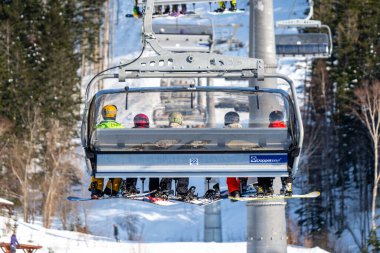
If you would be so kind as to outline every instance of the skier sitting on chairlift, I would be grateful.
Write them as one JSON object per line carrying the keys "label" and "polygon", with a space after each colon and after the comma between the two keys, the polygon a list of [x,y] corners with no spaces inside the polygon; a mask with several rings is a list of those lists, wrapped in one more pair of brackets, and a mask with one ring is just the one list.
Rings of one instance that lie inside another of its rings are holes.
{"label": "skier sitting on chairlift", "polygon": [[[273,190],[273,177],[260,177],[262,178],[258,178],[257,191],[257,195],[273,195],[274,191]],[[279,111],[272,111],[269,116],[269,121],[270,123],[268,127],[271,128],[285,128],[287,127],[284,121],[284,116],[283,112]],[[288,177],[281,177],[282,187],[279,194],[292,195],[292,177],[290,176]]]}
{"label": "skier sitting on chairlift", "polygon": [[[91,198],[96,199],[101,197],[105,194],[107,195],[111,195],[115,196],[118,192],[121,180],[121,178],[110,178],[107,183],[105,190],[103,191],[104,178],[96,178],[92,175],[89,190],[91,193]],[[96,127],[97,129],[116,128],[125,128],[121,124],[116,121],[117,109],[116,105],[105,105],[102,109],[102,114],[103,120]],[[110,188],[112,184],[112,189]]]}
{"label": "skier sitting on chairlift", "polygon": [[[189,188],[191,189],[188,188],[189,184],[189,178],[177,178],[176,192],[178,197],[184,200],[191,200],[195,197],[194,195],[195,187],[193,186]],[[159,184],[160,192],[154,195],[157,197],[165,198],[165,194],[167,198],[171,191],[172,182],[172,178],[162,178]],[[168,127],[171,128],[180,128],[182,127],[183,119],[183,115],[179,112],[172,112],[169,116],[169,123]],[[158,188],[158,179],[154,179],[156,180],[156,185],[149,185],[150,191]]]}
{"label": "skier sitting on chairlift", "polygon": [[[249,178],[241,178],[227,177],[227,183],[229,195],[235,198],[241,197],[240,196],[240,191],[244,192],[246,190],[247,186],[247,179]],[[240,119],[239,114],[233,111],[229,111],[231,112],[226,113],[224,117],[224,120],[225,128],[242,128],[242,125],[238,122],[240,122]]]}
{"label": "skier sitting on chairlift", "polygon": [[[126,178],[124,185],[123,183],[120,190],[122,195],[125,196],[127,196],[140,193],[139,192],[136,186],[137,182],[137,178]],[[133,120],[134,124],[134,126],[133,128],[149,128],[149,119],[147,115],[141,113],[136,115],[135,116]]]}

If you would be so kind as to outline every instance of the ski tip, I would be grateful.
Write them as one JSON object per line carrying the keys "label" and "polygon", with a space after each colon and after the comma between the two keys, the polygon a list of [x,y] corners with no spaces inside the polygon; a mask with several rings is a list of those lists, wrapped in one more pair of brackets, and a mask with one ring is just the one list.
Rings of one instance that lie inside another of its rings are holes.
{"label": "ski tip", "polygon": [[266,201],[281,200],[288,199],[307,198],[316,198],[320,196],[320,192],[318,191],[314,191],[304,194],[294,194],[290,196],[280,195],[276,194],[271,196],[253,196],[233,197],[229,196],[228,199],[229,199],[233,202],[242,201]]}

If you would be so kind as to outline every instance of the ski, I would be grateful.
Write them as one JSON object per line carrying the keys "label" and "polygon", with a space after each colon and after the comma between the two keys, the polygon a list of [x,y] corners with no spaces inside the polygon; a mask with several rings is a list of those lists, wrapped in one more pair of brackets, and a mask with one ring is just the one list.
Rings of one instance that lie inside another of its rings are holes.
{"label": "ski", "polygon": [[169,200],[180,203],[189,204],[200,206],[205,206],[216,203],[223,200],[223,198],[213,199],[200,198],[189,200],[185,201],[187,200],[180,199],[177,197],[173,196],[168,198],[171,199]]}
{"label": "ski", "polygon": [[225,15],[236,14],[240,14],[245,12],[245,9],[237,9],[239,10],[232,11],[226,10],[222,12],[210,11],[209,10],[208,14],[213,15]]}
{"label": "ski", "polygon": [[178,204],[170,199],[165,199],[157,197],[147,196],[148,197],[143,197],[142,201],[153,204],[161,206],[168,206],[174,205]]}
{"label": "ski", "polygon": [[266,201],[275,200],[286,199],[305,198],[316,198],[321,195],[319,191],[314,191],[306,194],[294,194],[290,196],[288,196],[276,194],[268,196],[244,196],[244,195],[240,197],[233,197],[229,196],[228,198],[231,200],[238,201],[262,201],[262,200]]}
{"label": "ski", "polygon": [[156,192],[156,190],[153,191],[136,194],[125,196],[117,195],[119,196],[104,196],[100,198],[96,199],[92,199],[91,197],[84,197],[70,196],[66,198],[70,201],[88,201],[99,200],[118,199],[138,200],[140,200],[142,201],[142,198]]}

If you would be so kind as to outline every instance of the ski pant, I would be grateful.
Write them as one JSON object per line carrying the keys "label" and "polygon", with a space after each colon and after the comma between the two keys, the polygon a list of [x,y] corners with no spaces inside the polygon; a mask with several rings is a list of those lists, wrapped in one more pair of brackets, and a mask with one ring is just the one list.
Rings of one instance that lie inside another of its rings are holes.
{"label": "ski pant", "polygon": [[[228,177],[226,181],[227,181],[228,191],[230,193],[234,191],[241,191],[239,190],[245,191],[248,178],[238,178]],[[242,186],[242,189],[240,189],[240,186]]]}
{"label": "ski pant", "polygon": [[[112,183],[112,191],[113,191],[117,192],[119,189],[122,178],[110,178],[107,183],[106,187],[104,190],[108,192],[110,192],[111,190],[111,181]],[[96,189],[102,192],[103,192],[104,180],[104,178],[95,178],[93,175],[91,178],[91,182],[89,187],[88,190],[91,191],[91,187],[92,183],[96,183],[95,184]]]}
{"label": "ski pant", "polygon": [[111,183],[112,185],[112,191],[114,192],[118,192],[119,190],[122,179],[120,178],[110,178],[107,183],[105,191],[107,189],[111,190]]}
{"label": "ski pant", "polygon": [[263,187],[264,189],[268,189],[268,188],[273,186],[273,179],[275,178],[271,177],[259,177],[258,180],[258,185]]}

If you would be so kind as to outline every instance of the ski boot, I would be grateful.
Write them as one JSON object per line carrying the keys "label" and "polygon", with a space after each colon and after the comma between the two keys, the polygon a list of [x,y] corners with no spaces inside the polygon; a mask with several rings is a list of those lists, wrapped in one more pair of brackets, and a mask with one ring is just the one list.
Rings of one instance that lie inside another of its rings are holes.
{"label": "ski boot", "polygon": [[225,2],[218,2],[219,8],[213,11],[219,13],[223,13],[226,9],[226,7]]}
{"label": "ski boot", "polygon": [[220,199],[221,197],[219,186],[219,183],[218,183],[213,186],[213,189],[211,189],[207,190],[203,197],[203,198],[213,200]]}
{"label": "ski boot", "polygon": [[162,6],[160,5],[156,6],[155,5],[155,10],[153,14],[153,16],[157,16],[162,15]]}
{"label": "ski boot", "polygon": [[266,186],[264,190],[265,192],[265,196],[272,196],[274,193],[274,191],[272,186],[267,186],[267,188]]}
{"label": "ski boot", "polygon": [[248,178],[244,177],[245,178],[239,178],[240,182],[240,186],[242,194],[243,194],[247,191],[248,185],[247,186]]}
{"label": "ski boot", "polygon": [[[241,197],[240,192],[241,191],[235,190],[237,191],[230,192],[229,195],[230,197],[235,198],[239,198]],[[238,201],[234,199],[230,199],[231,202],[236,202]]]}
{"label": "ski boot", "polygon": [[280,194],[283,195],[288,196],[292,196],[292,183],[285,183],[287,184],[283,184],[281,189],[280,190]]}
{"label": "ski boot", "polygon": [[181,9],[180,14],[184,15],[187,14],[187,8],[186,4],[182,4],[181,7]]}
{"label": "ski boot", "polygon": [[124,197],[127,197],[131,195],[139,194],[141,192],[137,190],[136,186],[137,182],[137,178],[127,178],[126,180],[122,180],[122,182],[120,186],[121,191],[121,195]]}
{"label": "ski boot", "polygon": [[103,192],[102,191],[97,189],[97,184],[96,182],[92,182],[91,185],[91,199],[98,199],[102,197],[103,196]]}
{"label": "ski boot", "polygon": [[195,193],[196,186],[195,188],[195,186],[191,186],[187,192],[185,193],[181,193],[177,192],[178,198],[183,201],[186,202],[190,202],[192,200],[197,198],[198,197]]}
{"label": "ski boot", "polygon": [[133,15],[136,19],[140,19],[142,16],[142,12],[141,12],[139,7],[138,6],[134,6],[133,11]]}
{"label": "ski boot", "polygon": [[255,187],[256,189],[256,193],[257,197],[263,197],[265,194],[264,187],[260,185],[256,185]]}
{"label": "ski boot", "polygon": [[163,7],[165,8],[164,9],[163,13],[164,15],[169,14],[170,14],[170,7],[171,6],[167,5]]}
{"label": "ski boot", "polygon": [[161,191],[155,192],[154,196],[155,198],[159,198],[164,200],[168,200],[169,199],[169,195],[172,194],[172,191],[164,190],[165,191]]}
{"label": "ski boot", "polygon": [[231,0],[230,5],[231,5],[229,9],[227,9],[231,12],[235,12],[237,10],[236,1],[234,4]]}

